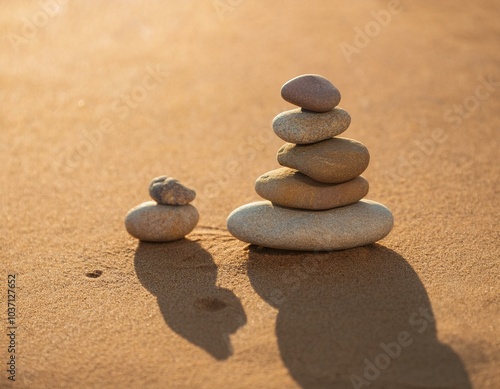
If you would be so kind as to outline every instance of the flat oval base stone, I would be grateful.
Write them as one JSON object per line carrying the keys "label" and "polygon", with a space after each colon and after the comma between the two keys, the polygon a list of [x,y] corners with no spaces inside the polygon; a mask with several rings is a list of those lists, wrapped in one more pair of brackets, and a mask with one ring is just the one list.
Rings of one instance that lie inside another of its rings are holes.
{"label": "flat oval base stone", "polygon": [[294,209],[278,206],[268,201],[261,201],[243,205],[232,212],[227,219],[227,228],[232,235],[245,242],[260,246],[278,249],[308,251],[328,251],[346,249],[366,245],[377,241],[385,237],[391,230],[393,226],[393,216],[389,209],[379,203],[369,200],[362,200],[348,206],[322,211],[315,211]]}

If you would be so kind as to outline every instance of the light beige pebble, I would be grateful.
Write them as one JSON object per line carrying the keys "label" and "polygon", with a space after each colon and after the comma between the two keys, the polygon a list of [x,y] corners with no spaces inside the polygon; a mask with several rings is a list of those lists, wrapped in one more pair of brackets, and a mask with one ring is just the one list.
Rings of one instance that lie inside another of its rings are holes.
{"label": "light beige pebble", "polygon": [[309,145],[298,145],[287,143],[280,148],[277,154],[277,160],[281,165],[295,169],[312,178],[318,181],[326,183],[340,183],[351,180],[363,173],[369,164],[370,156],[367,148],[361,143],[353,139],[337,137]]}
{"label": "light beige pebble", "polygon": [[330,111],[339,104],[341,97],[339,90],[327,79],[317,74],[305,74],[294,78],[285,83],[281,89],[281,95],[284,100],[303,108],[316,112],[323,112]]}
{"label": "light beige pebble", "polygon": [[151,198],[159,204],[168,205],[184,205],[189,203],[195,199],[196,195],[195,191],[188,188],[183,185],[176,179],[166,176],[161,176],[152,180],[149,187],[149,191]]}
{"label": "light beige pebble", "polygon": [[313,210],[323,210],[330,209],[351,204],[361,199],[368,193],[369,185],[367,180],[362,177],[357,177],[341,184],[327,184],[319,182],[293,169],[287,168],[280,168],[269,172],[259,177],[255,183],[255,190],[261,197],[278,205],[294,208]]}
{"label": "light beige pebble", "polygon": [[199,215],[197,209],[193,206],[189,204],[185,205],[162,205],[152,201],[141,204],[129,211],[126,217],[125,222],[126,229],[130,235],[142,241],[157,242],[165,242],[174,241],[182,238],[191,232],[196,226],[199,219]]}
{"label": "light beige pebble", "polygon": [[366,245],[377,241],[385,237],[391,230],[393,226],[393,217],[390,211],[383,205],[374,201],[362,200],[347,206],[324,211],[313,211],[293,209],[274,205],[268,201],[255,202],[241,206],[230,214],[227,221],[227,228],[232,235],[245,242],[260,246],[278,249],[310,251],[327,251],[345,249]]}
{"label": "light beige pebble", "polygon": [[349,113],[338,107],[328,112],[322,113],[317,113],[300,109],[296,109],[283,112],[275,117],[272,124],[274,132],[282,139],[288,142],[298,144],[306,144],[315,143],[338,135],[342,133],[349,127],[351,120]]}

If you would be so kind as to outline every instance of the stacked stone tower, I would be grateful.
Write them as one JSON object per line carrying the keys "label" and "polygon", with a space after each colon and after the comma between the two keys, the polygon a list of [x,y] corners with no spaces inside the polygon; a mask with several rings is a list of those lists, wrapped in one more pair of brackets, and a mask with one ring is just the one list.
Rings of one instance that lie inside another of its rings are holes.
{"label": "stacked stone tower", "polygon": [[282,88],[281,93],[285,100],[300,107],[280,114],[273,119],[273,131],[286,142],[279,150],[277,156],[278,161],[283,167],[269,172],[256,179],[255,191],[266,200],[247,204],[235,210],[229,215],[227,223],[228,229],[236,238],[255,245],[279,249],[300,250],[318,250],[323,251],[345,249],[372,243],[385,237],[392,229],[393,217],[390,211],[380,203],[364,199],[369,189],[368,181],[360,175],[367,167],[370,159],[368,149],[356,140],[337,137],[349,127],[352,118],[346,111],[338,107],[341,97],[337,88],[323,76],[307,74],[288,81]]}

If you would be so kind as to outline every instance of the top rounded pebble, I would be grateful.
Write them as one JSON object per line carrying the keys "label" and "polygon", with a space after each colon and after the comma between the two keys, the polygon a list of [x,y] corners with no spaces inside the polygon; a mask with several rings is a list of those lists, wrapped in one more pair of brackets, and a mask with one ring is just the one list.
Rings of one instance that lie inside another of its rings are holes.
{"label": "top rounded pebble", "polygon": [[339,90],[328,80],[320,75],[312,74],[306,74],[294,78],[285,83],[281,89],[281,95],[284,100],[307,110],[318,112],[326,112],[331,110],[339,104],[341,97]]}

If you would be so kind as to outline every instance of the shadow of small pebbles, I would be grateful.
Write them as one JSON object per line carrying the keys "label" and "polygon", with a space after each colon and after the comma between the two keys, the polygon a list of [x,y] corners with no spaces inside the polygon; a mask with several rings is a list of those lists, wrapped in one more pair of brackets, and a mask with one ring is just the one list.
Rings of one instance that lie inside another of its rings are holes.
{"label": "shadow of small pebbles", "polygon": [[217,267],[210,254],[197,243],[183,238],[182,240],[165,244],[140,242],[137,248],[134,261],[136,273],[142,285],[157,297],[158,304],[165,321],[170,328],[188,341],[205,350],[215,358],[219,360],[227,359],[233,352],[229,335],[233,333],[246,324],[246,315],[240,301],[232,291],[216,286],[217,272]]}

